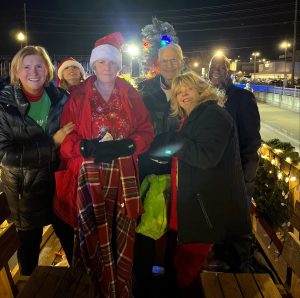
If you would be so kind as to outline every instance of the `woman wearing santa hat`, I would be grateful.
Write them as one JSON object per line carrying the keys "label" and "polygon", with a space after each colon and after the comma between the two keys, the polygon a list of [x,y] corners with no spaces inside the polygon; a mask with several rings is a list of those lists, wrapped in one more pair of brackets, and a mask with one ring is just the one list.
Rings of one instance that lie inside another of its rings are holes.
{"label": "woman wearing santa hat", "polygon": [[58,67],[57,73],[58,81],[58,86],[68,91],[72,88],[72,87],[77,85],[85,80],[85,71],[82,65],[75,59],[71,57],[68,57],[62,61]]}
{"label": "woman wearing santa hat", "polygon": [[78,86],[74,87],[67,103],[64,108],[61,125],[72,121],[75,125],[75,130],[64,140],[60,151],[62,158],[61,171],[56,173],[57,191],[57,198],[55,202],[56,214],[63,220],[76,229],[75,243],[73,264],[83,263],[91,276],[98,290],[101,297],[131,297],[132,262],[136,220],[143,210],[139,196],[137,176],[137,156],[146,151],[153,139],[153,128],[149,114],[136,90],[124,80],[116,76],[122,67],[122,55],[120,49],[124,40],[120,32],[116,32],[96,41],[90,57],[90,65],[95,74]]}

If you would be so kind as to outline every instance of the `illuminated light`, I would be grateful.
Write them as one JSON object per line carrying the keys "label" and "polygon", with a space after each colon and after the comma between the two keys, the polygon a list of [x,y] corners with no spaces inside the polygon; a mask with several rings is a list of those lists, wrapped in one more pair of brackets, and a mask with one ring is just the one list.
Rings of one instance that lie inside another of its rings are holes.
{"label": "illuminated light", "polygon": [[170,150],[165,150],[165,154],[170,155],[172,154],[172,151]]}
{"label": "illuminated light", "polygon": [[292,176],[290,179],[291,182],[294,182],[298,179],[294,176]]}
{"label": "illuminated light", "polygon": [[280,149],[274,149],[274,152],[277,153],[282,153],[284,151]]}
{"label": "illuminated light", "polygon": [[168,35],[164,35],[161,37],[161,41],[160,43],[163,48],[165,46],[172,42],[172,40]]}
{"label": "illuminated light", "polygon": [[275,159],[272,159],[271,162],[272,165],[276,164],[275,163]]}
{"label": "illuminated light", "polygon": [[286,49],[292,46],[291,45],[289,42],[285,41],[281,43],[280,46],[281,48]]}
{"label": "illuminated light", "polygon": [[269,173],[272,174],[274,172],[270,170]]}
{"label": "illuminated light", "polygon": [[23,32],[19,32],[16,37],[17,37],[17,40],[22,42],[23,41],[25,40],[25,36]]}
{"label": "illuminated light", "polygon": [[263,143],[262,145],[263,147],[267,147],[267,144]]}
{"label": "illuminated light", "polygon": [[150,47],[150,43],[147,41],[145,41],[143,45],[145,46],[143,47],[147,47],[145,48]]}
{"label": "illuminated light", "polygon": [[290,162],[292,161],[290,157],[288,157],[285,159],[288,163],[292,163]]}
{"label": "illuminated light", "polygon": [[197,61],[193,63],[194,68],[195,67],[198,67],[199,65],[199,63]]}
{"label": "illuminated light", "polygon": [[215,56],[221,57],[219,56],[224,56],[224,52],[222,50],[218,50],[215,52]]}
{"label": "illuminated light", "polygon": [[290,177],[286,177],[285,180],[286,183],[288,183],[290,179],[288,178]]}
{"label": "illuminated light", "polygon": [[138,56],[140,52],[138,47],[135,45],[129,45],[128,48],[128,53],[133,57]]}
{"label": "illuminated light", "polygon": [[277,176],[280,181],[283,177],[283,175],[280,171]]}

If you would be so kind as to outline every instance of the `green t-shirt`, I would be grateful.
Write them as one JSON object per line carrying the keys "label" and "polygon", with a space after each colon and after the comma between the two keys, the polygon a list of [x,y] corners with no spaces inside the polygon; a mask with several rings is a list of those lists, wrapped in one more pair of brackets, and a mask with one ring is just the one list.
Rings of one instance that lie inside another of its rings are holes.
{"label": "green t-shirt", "polygon": [[39,101],[33,102],[30,103],[30,108],[28,114],[32,119],[36,121],[36,123],[42,127],[45,131],[46,123],[47,125],[48,114],[50,109],[51,103],[50,99],[45,91]]}

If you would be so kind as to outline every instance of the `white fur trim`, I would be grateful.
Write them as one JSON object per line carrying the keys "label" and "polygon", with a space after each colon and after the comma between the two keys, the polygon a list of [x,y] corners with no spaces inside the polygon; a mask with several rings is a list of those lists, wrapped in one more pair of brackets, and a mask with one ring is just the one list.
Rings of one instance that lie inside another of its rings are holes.
{"label": "white fur trim", "polygon": [[65,68],[72,66],[74,66],[78,67],[84,79],[85,77],[85,71],[83,67],[79,62],[70,60],[66,60],[68,61],[63,62],[58,69],[58,77],[61,81],[62,77],[62,75]]}
{"label": "white fur trim", "polygon": [[93,66],[96,61],[100,59],[106,59],[114,62],[118,65],[121,70],[122,66],[122,55],[120,51],[115,47],[111,45],[107,44],[103,44],[103,45],[98,46],[92,50],[91,56],[90,59],[90,66],[93,70]]}

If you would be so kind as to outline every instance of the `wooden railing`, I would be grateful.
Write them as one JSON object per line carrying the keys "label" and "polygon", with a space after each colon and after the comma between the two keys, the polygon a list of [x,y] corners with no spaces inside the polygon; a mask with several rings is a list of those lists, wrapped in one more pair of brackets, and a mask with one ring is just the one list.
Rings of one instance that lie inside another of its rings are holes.
{"label": "wooden railing", "polygon": [[280,150],[273,149],[265,145],[260,148],[261,158],[267,159],[278,168],[279,178],[281,173],[285,175],[286,183],[289,183],[290,196],[289,196],[292,209],[291,218],[288,224],[288,229],[278,229],[274,230],[266,220],[256,212],[255,197],[252,207],[252,216],[253,230],[257,239],[269,260],[273,266],[281,281],[286,287],[293,297],[300,297],[300,240],[299,236],[300,228],[300,165],[295,165],[287,158],[283,159]]}

